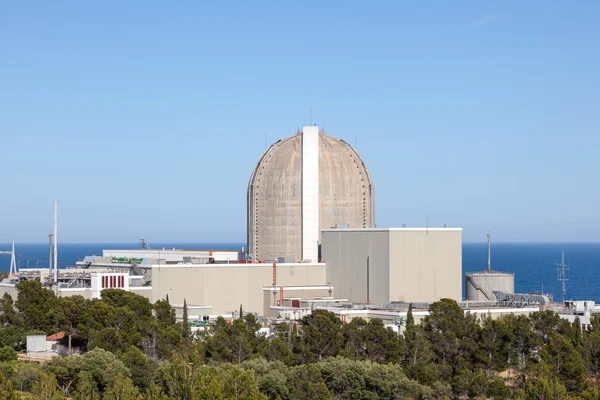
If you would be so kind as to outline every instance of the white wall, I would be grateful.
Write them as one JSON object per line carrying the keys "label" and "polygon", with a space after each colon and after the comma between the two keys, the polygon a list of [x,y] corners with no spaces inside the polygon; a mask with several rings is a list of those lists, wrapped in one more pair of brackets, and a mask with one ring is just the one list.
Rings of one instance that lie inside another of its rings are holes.
{"label": "white wall", "polygon": [[318,261],[319,222],[319,135],[317,126],[303,126],[302,159],[302,256],[303,260]]}

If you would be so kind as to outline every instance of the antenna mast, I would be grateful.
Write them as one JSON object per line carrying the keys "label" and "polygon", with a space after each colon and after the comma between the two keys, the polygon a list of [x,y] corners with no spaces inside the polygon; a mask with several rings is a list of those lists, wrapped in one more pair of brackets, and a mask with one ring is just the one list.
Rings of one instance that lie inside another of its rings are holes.
{"label": "antenna mast", "polygon": [[53,234],[51,233],[47,236],[49,236],[49,276],[52,276],[53,270],[53,261],[52,263],[53,255]]}
{"label": "antenna mast", "polygon": [[566,277],[566,271],[570,268],[567,268],[567,264],[565,264],[564,259],[564,250],[562,250],[562,253],[561,262],[558,266],[557,270],[558,276],[558,280],[561,281],[562,287],[562,293],[561,291],[562,297],[561,296],[563,304],[564,303],[566,294],[566,281],[568,280]]}
{"label": "antenna mast", "polygon": [[488,244],[488,271],[492,270],[491,269],[491,244],[490,246],[491,239],[491,235],[489,234],[487,234]]}
{"label": "antenna mast", "polygon": [[57,202],[55,199],[54,204],[54,233],[53,237],[54,243],[54,263],[53,267],[54,271],[53,278],[53,283],[55,287],[55,291],[58,292],[58,273],[57,269],[58,265],[57,248]]}

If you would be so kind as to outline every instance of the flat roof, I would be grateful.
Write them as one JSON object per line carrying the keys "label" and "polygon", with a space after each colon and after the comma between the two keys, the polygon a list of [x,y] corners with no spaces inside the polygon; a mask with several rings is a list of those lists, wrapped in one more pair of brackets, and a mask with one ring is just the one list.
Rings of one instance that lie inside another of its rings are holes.
{"label": "flat roof", "polygon": [[[255,263],[250,263],[231,262],[227,263],[216,263],[202,264],[188,263],[166,264],[151,264],[151,268],[221,268],[244,267],[267,267],[272,268],[273,262]],[[277,267],[291,267],[314,266],[326,266],[326,263],[312,262],[308,262],[304,263],[275,263]]]}
{"label": "flat roof", "polygon": [[455,228],[433,227],[434,228],[428,227],[393,227],[389,228],[329,228],[321,229],[322,232],[341,232],[345,231],[352,232],[378,232],[401,231],[417,231],[421,232],[432,231],[463,231],[463,228]]}
{"label": "flat roof", "polygon": [[[126,252],[157,253],[168,253],[193,252],[222,252],[229,253],[233,252],[238,253],[242,251],[241,249],[236,250],[230,249],[188,249],[166,248],[159,248],[157,249],[103,249],[102,252]],[[100,257],[99,255],[95,257]]]}

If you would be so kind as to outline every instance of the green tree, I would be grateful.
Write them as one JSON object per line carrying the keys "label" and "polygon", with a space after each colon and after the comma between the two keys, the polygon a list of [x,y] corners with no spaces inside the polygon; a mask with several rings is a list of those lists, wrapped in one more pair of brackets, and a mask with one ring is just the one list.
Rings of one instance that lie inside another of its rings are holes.
{"label": "green tree", "polygon": [[218,373],[226,383],[224,393],[226,399],[254,399],[258,400],[263,399],[268,399],[265,395],[261,393],[255,379],[254,372],[242,369],[241,366],[229,364],[221,364],[218,368]]}
{"label": "green tree", "polygon": [[8,346],[3,346],[5,347],[0,348],[0,361],[5,362],[10,361],[17,360],[17,353],[13,348]]}
{"label": "green tree", "polygon": [[79,372],[78,382],[72,397],[72,400],[100,400],[100,395],[91,374],[85,371]]}
{"label": "green tree", "polygon": [[415,324],[413,313],[413,303],[411,302],[408,309],[406,323],[406,328]]}
{"label": "green tree", "polygon": [[133,384],[131,379],[120,374],[113,381],[106,389],[102,398],[108,400],[136,400],[140,399],[139,392],[137,388]]}
{"label": "green tree", "polygon": [[[26,335],[27,331],[23,328],[16,326],[9,325],[0,329],[0,346],[8,346],[17,350],[22,349],[26,343]],[[47,334],[44,332],[40,332],[44,335]]]}
{"label": "green tree", "polygon": [[56,376],[59,386],[63,388],[68,388],[76,386],[80,377],[82,372],[87,373],[94,386],[101,392],[115,380],[119,374],[126,377],[130,377],[130,372],[124,364],[113,354],[102,349],[97,348],[82,355],[78,355],[66,357],[56,357],[46,364],[45,369],[49,372]]}
{"label": "green tree", "polygon": [[398,362],[401,358],[402,348],[401,337],[389,329],[385,327],[381,319],[372,319],[368,322],[360,318],[354,318],[349,323],[342,326],[341,331],[344,338],[344,348],[341,354],[347,357],[357,360],[370,360],[376,362]]}
{"label": "green tree", "polygon": [[188,319],[188,312],[186,299],[184,299],[183,310],[182,332],[182,336],[185,340],[186,339],[191,337],[191,328]]}
{"label": "green tree", "polygon": [[509,336],[509,331],[503,318],[493,319],[489,313],[481,316],[481,327],[479,345],[479,358],[489,374],[491,370],[499,370],[504,368],[507,364],[509,360],[507,343]]}
{"label": "green tree", "polygon": [[548,343],[543,349],[541,353],[542,358],[551,366],[551,370],[558,376],[565,385],[568,391],[580,393],[585,389],[586,369],[580,356],[573,346],[571,340],[563,335],[554,333],[550,335]]}
{"label": "green tree", "polygon": [[314,310],[313,312],[302,319],[302,333],[300,345],[298,350],[301,352],[302,357],[305,362],[320,361],[323,357],[336,356],[341,349],[344,343],[344,339],[341,333],[341,321],[331,312],[324,310]]}
{"label": "green tree", "polygon": [[545,344],[547,343],[552,333],[558,332],[559,327],[561,323],[561,319],[559,315],[553,311],[547,310],[532,313],[529,317],[532,324],[535,332],[540,335]]}
{"label": "green tree", "polygon": [[212,335],[207,338],[206,344],[211,356],[224,361],[240,363],[247,359],[254,353],[255,349],[253,345],[256,333],[249,329],[245,321],[240,319],[233,320],[231,324],[225,324],[221,317],[212,329]]}
{"label": "green tree", "polygon": [[61,391],[58,390],[56,377],[54,375],[46,373],[42,373],[39,381],[34,384],[32,392],[36,399],[43,400],[58,400],[65,399]]}
{"label": "green tree", "polygon": [[503,317],[502,318],[507,327],[507,340],[506,349],[509,360],[508,365],[515,365],[512,361],[513,357],[517,360],[516,365],[520,371],[526,370],[528,361],[532,353],[538,350],[541,339],[534,331],[532,322],[526,315],[514,315],[510,314]]}
{"label": "green tree", "polygon": [[154,309],[155,319],[161,324],[165,326],[174,326],[176,323],[176,313],[174,308],[169,304],[168,300],[159,300],[155,302],[153,307]]}
{"label": "green tree", "polygon": [[581,342],[581,348],[582,358],[591,374],[597,379],[600,375],[600,329],[595,328],[588,332],[584,332]]}
{"label": "green tree", "polygon": [[532,376],[532,379],[528,379],[525,386],[526,399],[569,399],[568,393],[565,385],[550,372],[550,368],[547,364],[543,363],[538,366],[536,374]]}
{"label": "green tree", "polygon": [[279,400],[288,399],[289,397],[288,378],[281,370],[273,369],[258,378],[258,384],[261,391],[263,393],[271,400]]}
{"label": "green tree", "polygon": [[68,342],[69,354],[72,354],[72,339],[79,336],[79,335],[87,330],[84,328],[80,329],[80,327],[88,324],[89,320],[89,314],[87,313],[88,303],[82,296],[76,295],[63,298],[58,298],[51,312],[58,328],[68,334]]}
{"label": "green tree", "polygon": [[581,322],[578,316],[576,316],[573,323],[573,345],[577,348],[581,345],[582,335],[582,331]]}
{"label": "green tree", "polygon": [[21,398],[14,390],[11,381],[7,379],[2,375],[4,374],[0,374],[0,399],[7,400],[20,400]]}
{"label": "green tree", "polygon": [[6,327],[10,325],[21,326],[22,322],[19,318],[17,312],[14,307],[14,302],[11,295],[6,291],[0,300],[0,327]]}
{"label": "green tree", "polygon": [[51,311],[54,307],[56,300],[55,294],[50,290],[43,287],[40,281],[23,281],[15,285],[18,292],[17,300],[15,304],[21,318],[26,328],[32,330],[34,329],[46,332],[50,332],[54,324]]}
{"label": "green tree", "polygon": [[147,400],[170,400],[168,396],[166,395],[161,387],[153,383],[152,383],[149,388],[145,391],[144,395],[144,399]]}
{"label": "green tree", "polygon": [[321,399],[324,400],[333,399],[332,395],[325,384],[321,375],[321,370],[319,364],[303,364],[291,369],[291,376],[289,382],[290,399],[299,400]]}
{"label": "green tree", "polygon": [[427,340],[423,326],[414,324],[408,326],[404,333],[404,345],[403,364],[409,377],[425,384],[431,384],[439,379],[438,372],[433,363],[433,353],[431,349],[429,341]]}
{"label": "green tree", "polygon": [[140,350],[134,346],[130,346],[130,347],[121,359],[126,367],[128,368],[131,373],[131,377],[134,385],[142,389],[149,388],[152,382],[153,375],[158,367],[158,363],[154,360],[150,359]]}
{"label": "green tree", "polygon": [[424,318],[422,324],[427,338],[430,343],[434,356],[433,360],[438,369],[447,381],[457,371],[465,369],[472,369],[474,357],[477,350],[477,341],[480,329],[476,316],[464,312],[454,300],[448,299],[443,299],[430,305],[430,314]]}

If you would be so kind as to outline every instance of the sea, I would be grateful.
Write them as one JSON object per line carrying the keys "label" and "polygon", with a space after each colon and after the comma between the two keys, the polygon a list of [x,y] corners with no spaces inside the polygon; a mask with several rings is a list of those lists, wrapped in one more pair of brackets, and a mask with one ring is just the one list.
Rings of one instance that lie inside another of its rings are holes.
{"label": "sea", "polygon": [[[493,270],[515,273],[515,292],[520,293],[540,292],[551,294],[556,302],[561,300],[561,284],[558,278],[557,269],[561,259],[561,251],[564,250],[566,267],[566,299],[579,300],[593,300],[600,304],[600,243],[571,243],[567,244],[551,243],[544,244],[540,243],[530,244],[492,243],[491,264]],[[139,249],[139,243],[114,243],[70,244],[58,244],[59,268],[70,266],[89,255],[102,255],[102,249]],[[47,268],[49,256],[48,244],[17,244],[15,250],[18,268]],[[464,243],[463,248],[463,297],[464,295],[464,273],[481,271],[487,268],[487,243]],[[150,243],[152,249],[197,249],[230,250],[246,248],[246,243]],[[11,255],[0,255],[0,271],[9,271]],[[0,244],[0,251],[10,251],[11,244]]]}

